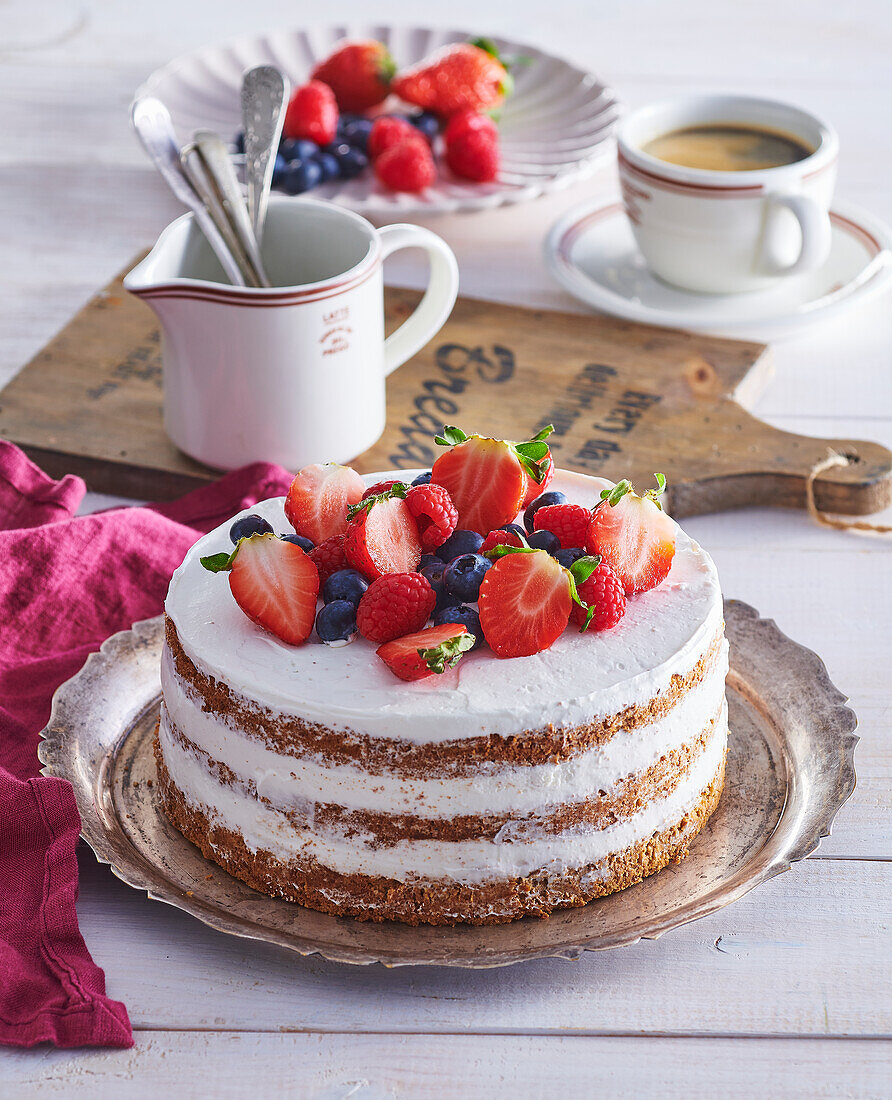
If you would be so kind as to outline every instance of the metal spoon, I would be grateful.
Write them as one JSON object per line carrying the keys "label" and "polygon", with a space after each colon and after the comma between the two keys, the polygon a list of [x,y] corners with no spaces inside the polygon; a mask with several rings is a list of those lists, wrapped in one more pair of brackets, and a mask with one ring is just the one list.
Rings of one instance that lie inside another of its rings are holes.
{"label": "metal spoon", "polygon": [[241,102],[244,132],[245,168],[247,188],[247,206],[258,245],[262,243],[263,230],[276,153],[281,135],[287,103],[290,95],[290,83],[278,69],[270,65],[262,65],[245,72],[241,89]]}
{"label": "metal spoon", "polygon": [[136,101],[131,108],[131,120],[134,130],[153,163],[176,197],[193,212],[196,223],[204,234],[231,283],[238,286],[246,286],[246,281],[225,242],[200,197],[183,173],[180,161],[180,152],[169,113],[163,103],[155,97],[147,96]]}

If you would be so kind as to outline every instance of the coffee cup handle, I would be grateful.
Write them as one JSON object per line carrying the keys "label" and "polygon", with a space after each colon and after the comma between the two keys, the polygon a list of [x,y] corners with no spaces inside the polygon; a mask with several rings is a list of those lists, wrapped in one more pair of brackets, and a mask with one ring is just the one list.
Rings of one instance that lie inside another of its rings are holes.
{"label": "coffee cup handle", "polygon": [[789,208],[799,223],[801,234],[801,246],[797,258],[791,263],[782,263],[771,254],[772,226],[770,220],[763,253],[763,266],[769,275],[790,275],[814,269],[824,262],[830,252],[832,231],[828,211],[808,196],[791,194],[787,195],[771,195],[770,200],[772,208]]}
{"label": "coffee cup handle", "polygon": [[428,253],[430,271],[427,288],[415,311],[384,341],[384,371],[386,376],[408,360],[438,332],[451,312],[458,294],[459,278],[457,261],[450,247],[438,236],[426,228],[409,224],[387,225],[378,230],[382,245],[382,260],[401,248],[420,247]]}

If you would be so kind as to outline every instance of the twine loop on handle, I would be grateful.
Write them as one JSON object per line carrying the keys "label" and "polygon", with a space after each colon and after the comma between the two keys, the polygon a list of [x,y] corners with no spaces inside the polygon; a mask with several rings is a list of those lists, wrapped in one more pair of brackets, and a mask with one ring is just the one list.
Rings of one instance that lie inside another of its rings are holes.
{"label": "twine loop on handle", "polygon": [[818,525],[838,530],[869,534],[892,534],[892,526],[856,520],[845,520],[825,513],[819,510],[815,502],[814,483],[819,475],[829,469],[847,466],[850,461],[846,456],[830,449],[826,458],[815,464],[808,475],[806,482],[806,505],[809,515]]}

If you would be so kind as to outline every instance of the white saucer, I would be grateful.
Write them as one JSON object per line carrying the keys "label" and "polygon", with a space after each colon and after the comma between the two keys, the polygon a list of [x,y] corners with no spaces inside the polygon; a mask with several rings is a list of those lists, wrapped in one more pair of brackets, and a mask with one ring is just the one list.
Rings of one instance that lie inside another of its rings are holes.
{"label": "white saucer", "polygon": [[747,332],[777,338],[834,315],[888,287],[892,279],[892,229],[851,204],[837,203],[831,213],[832,243],[829,259],[818,270],[785,280],[772,290],[740,295],[702,295],[674,288],[651,275],[638,251],[621,200],[604,198],[572,209],[550,230],[545,243],[546,263],[559,282],[572,294],[603,312],[639,322],[722,334]]}

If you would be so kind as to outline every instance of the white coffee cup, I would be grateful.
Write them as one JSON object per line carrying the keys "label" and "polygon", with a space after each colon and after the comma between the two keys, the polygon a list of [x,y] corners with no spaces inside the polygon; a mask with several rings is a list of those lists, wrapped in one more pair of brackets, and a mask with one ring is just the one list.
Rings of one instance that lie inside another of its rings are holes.
{"label": "white coffee cup", "polygon": [[[782,279],[813,269],[825,261],[831,246],[831,228],[828,213],[835,180],[839,141],[834,130],[827,124],[797,107],[766,99],[721,95],[694,95],[655,104],[633,112],[620,125],[617,136],[620,180],[626,209],[638,246],[652,272],[664,281],[689,290],[708,293],[736,293],[766,289]],[[792,136],[813,152],[795,163],[755,170],[717,171],[680,166],[649,155],[643,148],[656,138],[683,128],[711,124],[762,127]]]}
{"label": "white coffee cup", "polygon": [[[449,316],[458,292],[458,268],[450,247],[436,234],[415,225],[391,225],[378,229],[358,215],[327,202],[272,196],[264,234],[263,257],[272,289],[233,287],[228,281],[190,213],[176,220],[163,231],[150,254],[125,277],[124,287],[149,303],[161,322],[164,377],[164,424],[169,437],[186,454],[213,467],[225,469],[262,459],[295,469],[314,461],[347,461],[376,442],[385,427],[385,378],[433,337]],[[385,340],[384,333],[382,260],[399,248],[421,247],[429,254],[430,274],[426,292],[413,314]]]}

